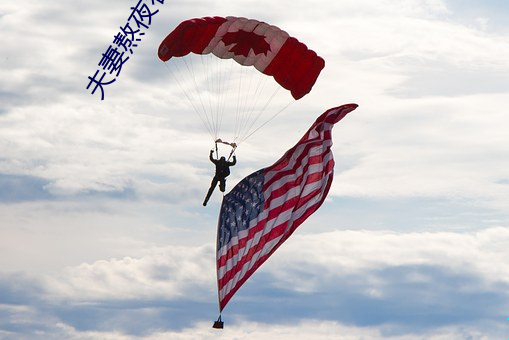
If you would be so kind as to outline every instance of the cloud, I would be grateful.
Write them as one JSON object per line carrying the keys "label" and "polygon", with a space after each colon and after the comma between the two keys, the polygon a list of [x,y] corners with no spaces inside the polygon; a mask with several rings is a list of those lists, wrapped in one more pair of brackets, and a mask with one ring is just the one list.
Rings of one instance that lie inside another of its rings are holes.
{"label": "cloud", "polygon": [[[299,287],[299,283],[305,286],[310,284],[298,279],[299,268],[314,268],[314,273],[324,271],[332,276],[390,267],[419,266],[437,266],[453,272],[465,272],[478,277],[488,285],[509,284],[509,266],[505,266],[502,259],[507,255],[507,251],[502,245],[509,237],[509,228],[498,227],[469,233],[437,232],[425,232],[399,233],[383,231],[338,231],[326,233],[299,235],[295,236],[285,247],[280,250],[276,259],[287,260],[290,255],[297,274],[286,279],[293,282],[295,287]],[[275,275],[288,273],[284,270],[272,273]],[[286,264],[285,268],[291,268]]]}
{"label": "cloud", "polygon": [[48,183],[41,179],[28,176],[10,175],[0,175],[0,201],[7,203],[30,200],[49,199],[52,197],[43,187]]}
{"label": "cloud", "polygon": [[[477,197],[501,208],[506,203],[497,169],[502,169],[506,151],[502,148],[507,138],[501,125],[492,122],[505,119],[500,112],[487,112],[482,123],[473,117],[490,102],[490,107],[504,107],[504,95],[492,96],[505,91],[503,82],[507,45],[501,36],[487,34],[443,18],[451,15],[445,3],[438,1],[410,1],[402,5],[386,1],[369,6],[363,2],[344,1],[323,7],[338,15],[334,20],[320,20],[328,25],[305,24],[313,19],[296,14],[273,19],[326,58],[327,66],[309,97],[280,117],[239,154],[239,168],[245,165],[254,170],[252,152],[273,153],[272,161],[282,154],[317,115],[329,107],[348,102],[359,102],[360,108],[335,131],[335,141],[353,146],[352,151],[336,148],[350,162],[350,169],[335,179],[344,183],[341,195],[377,197],[387,194],[402,196],[462,196]],[[116,83],[108,89],[108,101],[101,102],[85,91],[86,75],[97,66],[89,60],[99,57],[130,9],[119,4],[79,3],[64,8],[67,14],[60,22],[51,17],[55,7],[38,6],[20,10],[13,6],[3,23],[11,27],[16,21],[27,20],[46,29],[33,44],[40,55],[50,49],[55,35],[77,48],[57,49],[58,56],[41,55],[37,72],[26,72],[28,63],[18,59],[4,71],[21,86],[15,93],[34,94],[34,102],[46,104],[22,109],[11,95],[13,112],[3,121],[1,143],[10,147],[0,150],[5,158],[0,164],[3,173],[35,176],[48,181],[46,188],[53,195],[72,195],[90,192],[111,192],[115,195],[168,200],[175,203],[170,196],[191,198],[209,181],[205,156],[198,157],[204,145],[209,145],[205,131],[194,115],[186,115],[180,106],[169,107],[171,82],[160,62],[154,58],[154,47],[169,30],[169,23],[185,19],[200,2],[189,4],[177,13],[169,12],[162,6],[147,34]],[[76,33],[85,38],[73,45],[63,28],[71,21],[76,22]],[[9,41],[8,55],[19,53],[18,37]],[[496,157],[484,158],[486,148],[498,150]],[[184,191],[179,184],[183,179],[193,189]],[[262,12],[281,5],[266,3]],[[221,3],[212,3],[212,8],[227,10]],[[287,127],[289,120],[299,124],[297,129]],[[487,141],[485,131],[499,138]],[[281,130],[284,132],[286,142],[281,143]],[[244,14],[259,12],[255,7]],[[331,194],[339,194],[335,186]],[[76,85],[83,77],[83,86]],[[80,12],[91,14],[77,17]],[[483,142],[483,149],[475,149]]]}
{"label": "cloud", "polygon": [[[489,323],[485,324],[481,331],[472,326],[456,327],[443,327],[420,333],[392,334],[390,325],[382,327],[358,327],[333,321],[313,320],[306,320],[295,322],[291,324],[279,324],[243,321],[233,324],[226,322],[225,329],[219,331],[211,329],[211,322],[201,321],[179,330],[155,330],[148,334],[128,334],[118,330],[87,330],[74,327],[61,321],[54,320],[50,327],[34,327],[28,335],[38,337],[44,336],[45,339],[116,339],[126,340],[143,339],[175,339],[179,340],[196,339],[244,338],[257,339],[264,339],[268,337],[279,340],[292,339],[328,339],[336,337],[340,334],[342,339],[384,339],[399,340],[408,339],[412,340],[425,339],[439,340],[444,339],[488,339],[499,336],[503,336],[503,328]],[[44,319],[44,315],[34,313],[23,307],[2,306],[0,309],[17,313],[19,319],[29,317],[32,323],[39,318]],[[0,334],[8,338],[14,338],[20,335],[15,327],[1,329]]]}
{"label": "cloud", "polygon": [[[291,339],[329,339],[339,337],[346,340],[367,339],[415,340],[420,339],[438,340],[443,339],[489,339],[490,334],[502,334],[501,329],[492,330],[482,333],[472,327],[457,328],[451,327],[437,329],[425,333],[415,334],[393,335],[387,334],[386,329],[350,326],[332,321],[308,320],[297,323],[276,325],[244,321],[235,327],[230,327],[226,323],[226,328],[220,331],[210,329],[210,323],[202,322],[180,331],[155,332],[147,336],[135,337],[139,339],[174,339],[178,340],[197,339],[212,339],[233,338],[265,339],[269,337],[276,340]],[[92,332],[77,332],[71,328],[67,328],[69,338],[84,336],[90,339],[133,339],[133,337],[113,332],[104,333]]]}
{"label": "cloud", "polygon": [[[261,271],[266,276],[262,282],[275,288],[272,295],[268,290],[262,293],[249,283],[237,295],[236,299],[241,299],[245,309],[252,309],[259,319],[287,320],[282,305],[291,304],[294,316],[305,318],[332,319],[359,326],[390,325],[395,333],[409,333],[463,324],[489,322],[495,320],[505,320],[503,312],[507,307],[506,298],[509,281],[509,269],[502,264],[508,253],[502,246],[509,235],[507,228],[495,228],[474,233],[455,233],[447,232],[425,233],[403,233],[360,231],[340,231],[327,233],[296,235],[275,253]],[[269,312],[262,309],[265,304],[274,305]],[[239,308],[235,301],[231,309]]]}
{"label": "cloud", "polygon": [[[335,180],[339,191],[346,195],[362,195],[379,197],[388,195],[395,196],[426,197],[439,196],[460,199],[470,199],[480,205],[489,204],[500,209],[507,203],[504,186],[500,182],[505,176],[499,169],[504,168],[506,149],[500,143],[504,136],[501,127],[494,123],[505,119],[499,109],[491,109],[484,101],[466,102],[461,99],[453,100],[439,100],[425,102],[419,101],[402,111],[398,108],[386,111],[388,116],[392,116],[409,129],[401,131],[390,117],[380,117],[362,125],[365,131],[373,129],[373,133],[382,130],[388,132],[376,140],[353,140],[350,145],[342,145],[338,143],[336,157],[339,168]],[[334,134],[344,140],[355,135],[358,123],[352,114],[351,126],[344,125],[336,127]],[[489,100],[493,103],[499,103],[504,96],[492,96]],[[336,187],[333,187],[333,194],[337,194]]]}
{"label": "cloud", "polygon": [[[295,320],[306,330],[313,324],[324,331],[324,337],[342,327],[353,337],[362,334],[374,338],[380,334],[387,338],[410,337],[426,333],[430,337],[445,334],[476,334],[479,322],[492,322],[503,317],[504,304],[509,278],[509,269],[502,265],[508,254],[504,246],[509,236],[506,228],[494,228],[472,233],[437,232],[433,233],[398,233],[383,231],[341,231],[296,235],[289,240],[236,295],[225,312],[233,331],[249,329],[258,334],[268,327],[275,334],[287,334],[284,325]],[[142,256],[97,261],[69,267],[51,275],[38,275],[34,278],[19,276],[4,276],[1,302],[7,316],[4,328],[16,334],[43,328],[52,335],[62,332],[78,337],[84,334],[92,336],[162,336],[170,334],[184,338],[195,332],[209,334],[193,323],[211,317],[215,308],[215,280],[212,244],[196,247],[141,247]],[[15,315],[31,316],[31,322],[16,330],[12,321]],[[60,326],[48,330],[46,320],[51,320]],[[466,330],[460,324],[472,324],[472,329]],[[245,319],[258,320],[259,324],[242,321]],[[273,325],[261,327],[264,322]]]}
{"label": "cloud", "polygon": [[84,263],[78,266],[66,269],[61,275],[48,278],[47,288],[53,298],[68,300],[87,301],[154,299],[178,299],[187,295],[187,299],[200,301],[204,299],[200,292],[206,291],[205,295],[210,298],[214,280],[213,250],[210,245],[197,248],[185,247],[170,247],[162,249],[151,249],[150,253],[139,259],[127,257],[120,259],[103,260],[90,264]]}
{"label": "cloud", "polygon": [[[343,0],[334,2],[319,0],[309,12],[309,1],[241,1],[236,3],[195,1],[165,3],[115,83],[105,89],[105,101],[85,88],[105,50],[129,14],[131,4],[124,2],[77,1],[47,4],[26,0],[0,5],[0,28],[4,34],[0,62],[0,101],[0,337],[60,339],[215,338],[332,338],[402,339],[499,338],[506,337],[508,280],[507,255],[507,146],[507,38],[506,7],[501,4],[430,0],[392,1]],[[226,329],[220,333],[209,328],[217,314],[213,246],[220,194],[215,195],[206,210],[199,206],[214,171],[207,158],[212,142],[196,116],[173,91],[174,85],[155,53],[159,41],[182,20],[213,14],[258,18],[280,26],[326,59],[326,66],[311,93],[293,105],[238,149],[239,162],[228,181],[229,187],[253,171],[273,163],[296,142],[319,114],[331,107],[353,101],[361,105],[334,129],[335,180],[327,202],[241,289],[225,310]]]}
{"label": "cloud", "polygon": [[[469,336],[499,334],[505,321],[509,268],[503,266],[508,251],[504,246],[509,236],[507,228],[495,228],[471,233],[436,232],[432,233],[398,233],[382,231],[341,231],[313,234],[295,235],[242,287],[225,310],[223,317],[228,320],[226,333],[253,334],[261,338],[267,328],[282,339],[288,338],[288,324],[304,335],[311,329],[325,337],[341,328],[352,339],[362,334],[368,338],[398,339],[403,338],[438,338],[453,334]],[[138,337],[151,336],[156,338],[171,335],[183,338],[202,333],[206,336],[212,334],[202,322],[215,314],[215,283],[212,245],[195,247],[146,248],[143,256],[98,261],[68,268],[52,276],[40,276],[37,280],[20,277],[6,277],[4,283],[10,282],[3,291],[8,292],[2,300],[10,314],[27,313],[34,315],[43,310],[70,334]]]}

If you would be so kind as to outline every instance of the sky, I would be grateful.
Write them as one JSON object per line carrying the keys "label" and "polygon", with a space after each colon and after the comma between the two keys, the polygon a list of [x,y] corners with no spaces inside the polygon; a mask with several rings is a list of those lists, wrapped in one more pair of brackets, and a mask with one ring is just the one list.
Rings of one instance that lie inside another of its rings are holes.
{"label": "sky", "polygon": [[[0,339],[508,339],[509,333],[509,122],[506,105],[509,100],[509,4],[500,0],[457,0],[215,1],[145,1],[155,13],[114,82],[92,93],[93,85],[87,89],[102,57],[138,2],[134,0],[17,1],[0,3],[0,275]],[[282,28],[324,58],[326,65],[311,92],[290,106],[237,148],[238,162],[228,180],[228,189],[253,171],[272,164],[295,143],[323,111],[342,104],[356,103],[360,106],[333,128],[333,150],[336,163],[333,183],[327,200],[235,295],[223,312],[224,331],[210,328],[218,314],[215,263],[215,239],[221,195],[216,191],[207,207],[201,205],[214,171],[207,157],[214,141],[191,109],[163,63],[157,57],[158,43],[182,20],[212,15],[253,17]]]}

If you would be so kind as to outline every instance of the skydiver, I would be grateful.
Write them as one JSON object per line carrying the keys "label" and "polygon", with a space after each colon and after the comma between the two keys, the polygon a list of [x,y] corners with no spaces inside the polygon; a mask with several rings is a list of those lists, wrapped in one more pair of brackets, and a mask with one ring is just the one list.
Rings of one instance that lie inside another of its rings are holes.
{"label": "skydiver", "polygon": [[236,157],[237,156],[233,155],[233,161],[231,162],[227,161],[223,155],[220,159],[214,159],[213,156],[214,150],[210,150],[209,160],[215,164],[215,175],[212,180],[211,185],[208,191],[202,206],[206,206],[208,201],[212,194],[218,182],[219,182],[219,187],[221,192],[225,192],[226,184],[226,177],[230,175],[230,171],[229,167],[236,165]]}

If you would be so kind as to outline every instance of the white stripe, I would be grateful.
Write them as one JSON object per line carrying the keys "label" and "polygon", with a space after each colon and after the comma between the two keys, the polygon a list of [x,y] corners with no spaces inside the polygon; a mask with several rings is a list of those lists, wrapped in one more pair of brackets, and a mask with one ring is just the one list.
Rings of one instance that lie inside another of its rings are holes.
{"label": "white stripe", "polygon": [[323,155],[323,161],[316,164],[310,165],[305,174],[304,171],[304,166],[297,168],[296,171],[281,178],[274,182],[267,188],[267,192],[271,192],[279,189],[288,183],[288,182],[293,181],[302,176],[306,175],[308,176],[316,173],[320,173],[324,171],[325,166],[329,161],[333,159],[332,152],[329,152]]}
{"label": "white stripe", "polygon": [[[264,228],[258,232],[250,239],[247,241],[246,246],[238,249],[237,256],[228,259],[224,265],[218,269],[218,278],[221,278],[239,262],[242,258],[246,256],[253,245],[256,246],[264,234]],[[225,254],[227,249],[231,248],[230,243],[223,247]]]}
{"label": "white stripe", "polygon": [[280,235],[279,237],[265,244],[263,248],[258,252],[254,254],[251,260],[243,265],[242,270],[236,273],[223,287],[219,292],[219,295],[221,299],[228,294],[229,291],[234,288],[235,284],[244,277],[249,270],[253,268],[257,263],[259,258],[269,253],[273,248],[280,240],[284,235]]}
{"label": "white stripe", "polygon": [[288,164],[284,168],[267,172],[265,176],[265,181],[267,182],[271,180],[275,175],[282,171],[285,171],[293,168],[297,163],[298,158],[301,157],[305,150],[310,144],[314,144],[319,142],[321,143],[313,147],[307,151],[307,155],[305,157],[302,161],[305,165],[305,161],[309,159],[309,157],[319,155],[325,152],[328,148],[328,147],[332,146],[332,141],[329,139],[321,141],[317,140],[303,143],[298,146],[290,158]]}

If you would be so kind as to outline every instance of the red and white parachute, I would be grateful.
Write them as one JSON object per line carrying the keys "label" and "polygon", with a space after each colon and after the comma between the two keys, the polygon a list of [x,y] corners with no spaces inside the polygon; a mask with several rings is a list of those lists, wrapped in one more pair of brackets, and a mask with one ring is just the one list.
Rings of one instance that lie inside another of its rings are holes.
{"label": "red and white parachute", "polygon": [[[231,16],[229,17],[209,17],[190,19],[179,24],[161,43],[158,50],[158,57],[167,64],[168,69],[193,107],[215,140],[220,137],[239,144],[294,101],[301,98],[310,92],[325,64],[323,59],[303,44],[278,27],[256,20]],[[224,125],[231,136],[223,136],[221,130]],[[292,97],[284,93],[278,94],[280,88],[288,90]],[[238,67],[239,64],[253,67]],[[233,65],[226,61],[234,61]]]}

